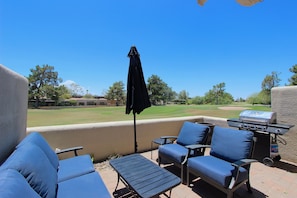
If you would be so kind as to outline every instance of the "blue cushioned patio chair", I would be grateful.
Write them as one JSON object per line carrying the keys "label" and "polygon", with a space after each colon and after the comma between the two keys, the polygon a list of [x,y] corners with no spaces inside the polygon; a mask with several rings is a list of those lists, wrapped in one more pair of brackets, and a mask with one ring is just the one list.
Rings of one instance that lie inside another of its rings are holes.
{"label": "blue cushioned patio chair", "polygon": [[201,156],[195,157],[188,159],[187,168],[187,184],[189,187],[190,181],[190,174],[198,176],[203,180],[219,189],[227,194],[227,197],[230,198],[233,196],[233,192],[242,185],[246,184],[249,192],[252,192],[251,189],[249,177],[250,163],[258,161],[251,158],[253,153],[255,142],[254,134],[250,131],[238,130],[234,129],[215,126],[214,129],[210,147],[210,155],[205,156]]}
{"label": "blue cushioned patio chair", "polygon": [[158,151],[158,165],[172,163],[176,166],[180,167],[181,171],[181,181],[184,182],[183,178],[184,176],[184,168],[186,167],[187,159],[190,157],[203,155],[206,148],[200,147],[195,147],[194,145],[206,144],[207,139],[210,128],[206,125],[185,121],[179,132],[178,136],[164,136],[162,137],[166,143],[166,139],[176,139],[175,143],[169,144],[160,145]]}
{"label": "blue cushioned patio chair", "polygon": [[[90,173],[95,171],[91,157],[87,154],[82,155],[78,155],[77,151],[83,149],[83,147],[81,146],[64,149],[55,152],[50,146],[41,134],[37,132],[32,132],[22,141],[16,146],[17,149],[23,146],[27,146],[28,144],[32,144],[36,145],[43,151],[50,161],[55,169],[58,171],[58,182],[60,182],[82,175]],[[60,160],[59,159],[58,154],[66,153],[67,152],[72,152],[75,156],[68,158]]]}

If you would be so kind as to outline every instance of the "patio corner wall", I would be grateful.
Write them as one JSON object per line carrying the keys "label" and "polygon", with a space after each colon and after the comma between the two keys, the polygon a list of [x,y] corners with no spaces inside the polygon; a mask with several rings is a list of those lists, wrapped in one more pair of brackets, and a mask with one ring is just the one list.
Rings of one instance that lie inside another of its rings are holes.
{"label": "patio corner wall", "polygon": [[297,108],[297,86],[287,86],[283,87],[277,87],[273,88],[271,93],[272,105],[272,111],[277,113],[277,123],[291,124],[296,125],[290,129],[287,133],[280,137],[284,139],[286,143],[286,145],[279,143],[279,151],[282,159],[296,163],[297,163]]}
{"label": "patio corner wall", "polygon": [[22,76],[7,68],[0,64],[0,127],[0,164],[11,153],[18,142],[26,136],[27,111],[28,91],[28,82],[26,78]]}

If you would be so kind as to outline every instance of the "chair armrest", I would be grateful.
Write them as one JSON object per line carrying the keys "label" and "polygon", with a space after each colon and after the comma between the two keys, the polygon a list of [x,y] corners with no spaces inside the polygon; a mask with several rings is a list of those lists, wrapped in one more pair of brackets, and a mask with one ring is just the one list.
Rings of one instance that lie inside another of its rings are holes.
{"label": "chair armrest", "polygon": [[237,168],[248,165],[254,162],[259,162],[257,160],[253,159],[241,159],[243,160],[239,160],[235,162],[231,163],[231,165],[236,167]]}
{"label": "chair armrest", "polygon": [[164,139],[177,139],[179,137],[177,136],[162,136],[159,138]]}
{"label": "chair armrest", "polygon": [[[231,163],[231,165],[235,167],[235,171],[233,171],[232,178],[229,185],[229,189],[232,189],[236,183],[237,179],[238,179],[239,171],[240,167],[241,167],[249,165],[254,162],[258,162],[257,160],[253,159],[241,159],[243,160],[239,160],[235,162]],[[248,170],[249,172],[249,168],[248,166]]]}
{"label": "chair armrest", "polygon": [[194,145],[190,145],[184,146],[190,150],[194,150],[204,148],[211,148],[211,146],[209,145],[196,144]]}
{"label": "chair armrest", "polygon": [[187,155],[185,157],[184,161],[181,163],[184,164],[188,161],[187,160],[189,157],[192,150],[196,150],[194,151],[201,149],[209,148],[212,146],[208,145],[199,144],[196,144],[192,145],[187,145],[184,147],[188,149]]}
{"label": "chair armrest", "polygon": [[56,149],[56,154],[60,154],[68,152],[72,152],[73,151],[76,157],[77,155],[78,157],[77,150],[81,150],[84,148],[81,146],[76,146],[78,147],[74,147],[63,149]]}
{"label": "chair armrest", "polygon": [[162,136],[159,138],[164,139],[164,144],[171,143],[173,143],[177,138],[177,136]]}

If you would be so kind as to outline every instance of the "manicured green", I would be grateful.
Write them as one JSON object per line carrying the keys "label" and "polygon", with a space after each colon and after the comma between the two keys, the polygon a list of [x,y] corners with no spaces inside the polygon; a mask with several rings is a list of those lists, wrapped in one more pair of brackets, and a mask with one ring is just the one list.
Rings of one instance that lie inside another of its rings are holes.
{"label": "manicured green", "polygon": [[[101,122],[114,121],[133,120],[133,116],[132,111],[129,115],[125,114],[125,106],[112,107],[106,106],[100,106],[96,107],[87,107],[65,108],[57,108],[35,109],[28,109],[27,127],[43,126],[62,125],[73,124],[94,123]],[[194,116],[198,115],[207,116],[219,117],[224,118],[234,118],[238,117],[242,109],[234,110],[223,110],[219,108],[223,106],[211,105],[168,105],[164,106],[153,106],[136,115],[137,120],[143,119],[166,118],[171,117]],[[231,107],[240,107],[257,110],[271,111],[270,107],[264,106],[255,106],[243,104],[239,104],[235,105],[231,105]]]}

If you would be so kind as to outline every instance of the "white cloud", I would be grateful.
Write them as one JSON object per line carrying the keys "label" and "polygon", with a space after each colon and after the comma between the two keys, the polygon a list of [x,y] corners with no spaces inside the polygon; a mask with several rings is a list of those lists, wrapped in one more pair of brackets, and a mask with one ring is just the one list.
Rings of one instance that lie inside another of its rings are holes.
{"label": "white cloud", "polygon": [[71,80],[67,80],[64,82],[60,83],[60,85],[63,85],[69,88],[72,84],[77,84],[77,83]]}
{"label": "white cloud", "polygon": [[67,80],[59,84],[62,85],[63,85],[69,89],[70,89],[70,90],[73,94],[84,95],[87,93],[87,89],[86,88],[81,86],[74,81],[72,80]]}

